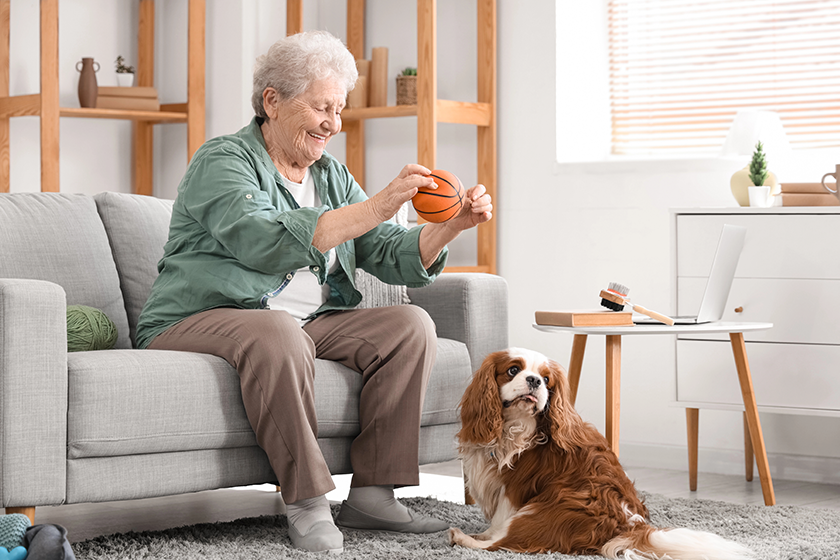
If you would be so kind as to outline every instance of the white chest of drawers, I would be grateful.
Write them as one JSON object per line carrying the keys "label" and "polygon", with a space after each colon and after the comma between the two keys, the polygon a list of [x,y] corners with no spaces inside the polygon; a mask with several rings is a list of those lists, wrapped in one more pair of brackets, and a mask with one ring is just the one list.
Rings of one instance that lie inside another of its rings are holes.
{"label": "white chest of drawers", "polygon": [[[745,334],[759,411],[811,415],[840,416],[840,208],[803,207],[762,209],[740,208],[672,210],[672,308],[680,315],[697,313],[722,226],[726,223],[747,227],[747,236],[724,314],[723,321],[752,321],[773,322],[774,329]],[[728,339],[719,335],[679,336],[676,343],[676,403],[689,408],[711,408],[744,410]]]}

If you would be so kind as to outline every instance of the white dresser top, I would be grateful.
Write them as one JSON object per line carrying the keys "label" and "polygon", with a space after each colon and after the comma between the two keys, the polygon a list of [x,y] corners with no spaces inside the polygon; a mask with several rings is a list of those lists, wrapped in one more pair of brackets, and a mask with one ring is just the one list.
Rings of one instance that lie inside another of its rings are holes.
{"label": "white dresser top", "polygon": [[689,208],[674,208],[670,209],[672,214],[691,214],[708,215],[715,214],[762,215],[780,215],[789,214],[793,215],[812,214],[840,214],[840,206],[835,207],[831,206],[773,207],[768,208],[736,207],[731,207]]}

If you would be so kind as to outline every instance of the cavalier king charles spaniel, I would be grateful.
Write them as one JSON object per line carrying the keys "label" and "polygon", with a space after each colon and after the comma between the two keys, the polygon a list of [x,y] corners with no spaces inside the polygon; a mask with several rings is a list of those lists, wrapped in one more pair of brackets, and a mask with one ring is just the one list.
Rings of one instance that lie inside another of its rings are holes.
{"label": "cavalier king charles spaniel", "polygon": [[609,558],[738,559],[753,558],[749,549],[710,533],[684,529],[658,529],[648,524],[648,511],[604,437],[592,425],[584,422],[571,404],[569,384],[562,367],[537,352],[514,348],[490,354],[473,378],[461,401],[462,428],[457,435],[467,488],[491,524],[485,532],[471,536],[454,527],[449,530],[450,544],[471,548],[532,553],[601,554]]}

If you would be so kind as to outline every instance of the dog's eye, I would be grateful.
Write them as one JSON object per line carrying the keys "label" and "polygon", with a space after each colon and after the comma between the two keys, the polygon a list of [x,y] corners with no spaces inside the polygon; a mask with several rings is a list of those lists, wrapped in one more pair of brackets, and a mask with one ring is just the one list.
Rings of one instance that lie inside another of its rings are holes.
{"label": "dog's eye", "polygon": [[543,378],[543,379],[546,385],[547,386],[549,382],[549,378],[546,376],[544,377]]}
{"label": "dog's eye", "polygon": [[521,370],[518,366],[512,366],[507,370],[508,376],[513,377],[518,374]]}

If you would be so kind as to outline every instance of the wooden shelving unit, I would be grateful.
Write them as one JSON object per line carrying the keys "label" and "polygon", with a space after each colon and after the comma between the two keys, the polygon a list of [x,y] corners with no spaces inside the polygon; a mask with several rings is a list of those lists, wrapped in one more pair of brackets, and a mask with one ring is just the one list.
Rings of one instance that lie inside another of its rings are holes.
{"label": "wooden shelving unit", "polygon": [[[437,99],[437,0],[417,0],[418,51],[418,104],[414,106],[396,106],[349,109],[342,112],[343,130],[347,135],[347,167],[361,185],[365,185],[365,141],[364,124],[367,119],[380,118],[416,117],[418,133],[417,146],[417,162],[432,169],[436,168],[437,123],[452,123],[477,126],[477,180],[484,185],[495,202],[497,191],[496,73],[496,0],[477,0],[477,76],[478,80],[477,103]],[[494,219],[478,227],[477,236],[477,266],[446,268],[451,272],[479,272],[496,273],[496,232],[497,212],[494,212]],[[364,58],[365,0],[347,0],[347,33],[349,50],[357,58]],[[302,0],[287,0],[287,35],[303,31]]]}
{"label": "wooden shelving unit", "polygon": [[[142,111],[61,107],[59,103],[58,34],[58,0],[40,0],[40,93],[29,95],[9,96],[10,38],[10,0],[0,0],[0,192],[10,192],[9,118],[23,116],[40,116],[41,142],[41,192],[59,192],[59,138],[61,117],[132,120],[133,126],[133,192],[152,196],[153,140],[153,125],[160,123],[187,123],[187,151],[189,159],[205,140],[205,0],[189,0],[188,13],[188,99],[186,103],[161,105],[161,111]],[[154,0],[139,0],[138,57],[136,80],[138,86],[154,86]]]}

